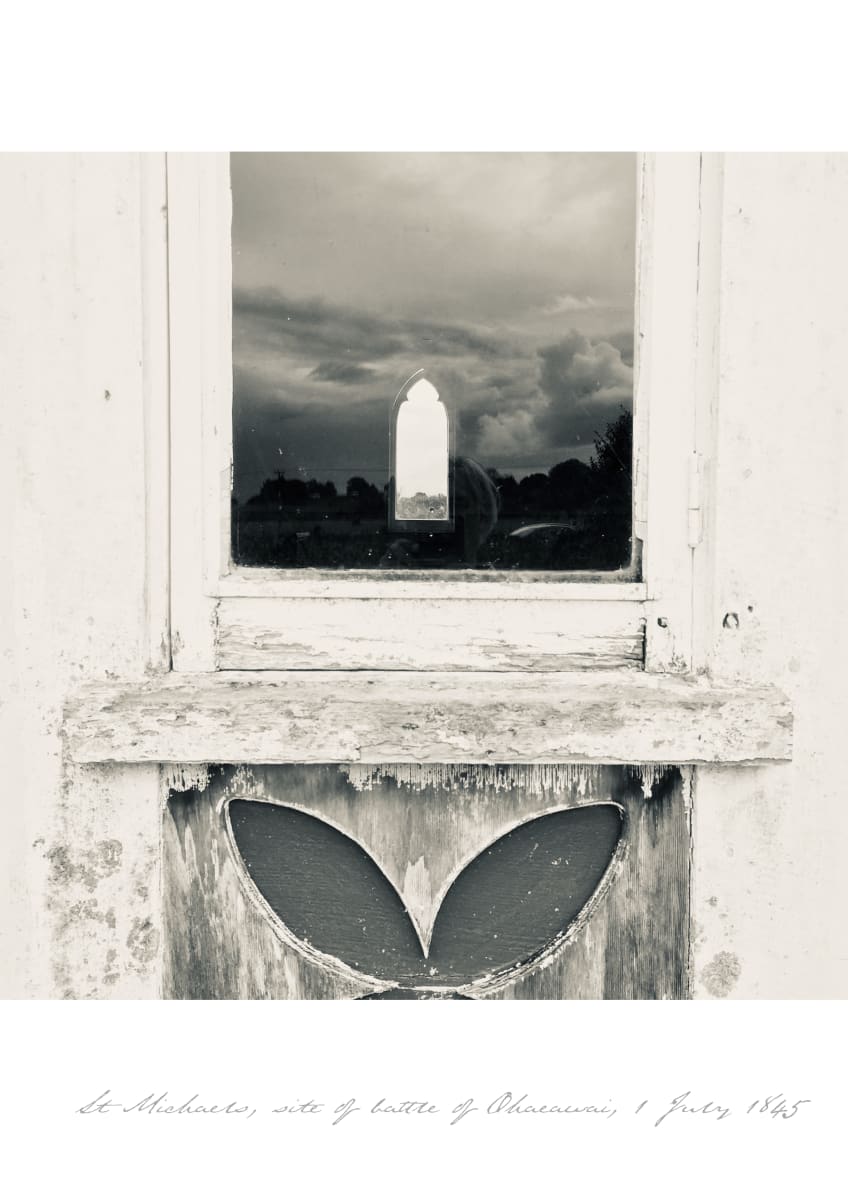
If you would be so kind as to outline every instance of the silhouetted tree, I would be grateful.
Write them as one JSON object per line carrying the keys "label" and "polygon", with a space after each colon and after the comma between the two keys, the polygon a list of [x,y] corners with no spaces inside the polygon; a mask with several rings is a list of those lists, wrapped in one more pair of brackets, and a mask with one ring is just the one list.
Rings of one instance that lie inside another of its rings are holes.
{"label": "silhouetted tree", "polygon": [[609,424],[604,432],[594,434],[595,452],[589,465],[604,481],[626,480],[628,492],[632,486],[632,413],[622,409],[621,414]]}
{"label": "silhouetted tree", "polygon": [[498,494],[499,511],[505,515],[514,515],[518,510],[518,485],[513,475],[504,475],[495,468],[487,468],[486,472],[491,480]]}
{"label": "silhouetted tree", "polygon": [[550,505],[550,483],[548,475],[536,472],[523,477],[518,484],[518,499],[525,512],[545,511]]}
{"label": "silhouetted tree", "polygon": [[612,568],[624,567],[630,560],[632,541],[632,413],[622,409],[621,414],[607,426],[605,430],[595,435],[595,451],[590,464],[596,496],[594,507],[593,532],[605,566]]}
{"label": "silhouetted tree", "polygon": [[324,501],[336,498],[337,492],[334,484],[330,481],[322,482],[311,478],[306,481],[299,479],[286,479],[284,472],[280,471],[272,478],[264,481],[258,494],[250,498],[247,503],[251,505],[259,504],[302,505],[310,501]]}
{"label": "silhouetted tree", "polygon": [[576,459],[570,459],[554,465],[548,472],[551,499],[556,507],[573,511],[585,508],[592,498],[592,471],[589,465]]}
{"label": "silhouetted tree", "polygon": [[373,484],[367,481],[364,477],[354,476],[347,481],[346,490],[346,496],[351,499],[356,500],[359,511],[374,513],[382,511],[384,504],[384,498],[382,492]]}
{"label": "silhouetted tree", "polygon": [[286,479],[284,472],[279,471],[274,478],[264,481],[258,494],[249,500],[248,504],[270,503],[287,504],[296,504],[304,502],[308,497],[309,493],[307,483],[300,479]]}

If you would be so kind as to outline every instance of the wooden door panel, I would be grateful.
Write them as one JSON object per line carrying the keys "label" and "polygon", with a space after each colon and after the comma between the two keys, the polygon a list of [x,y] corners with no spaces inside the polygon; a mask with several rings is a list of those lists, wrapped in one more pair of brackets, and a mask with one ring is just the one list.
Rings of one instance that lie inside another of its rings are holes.
{"label": "wooden door panel", "polygon": [[610,766],[409,765],[380,766],[285,766],[213,769],[204,788],[170,794],[165,820],[166,995],[176,998],[355,998],[406,990],[483,998],[682,998],[688,994],[689,784],[678,769]]}

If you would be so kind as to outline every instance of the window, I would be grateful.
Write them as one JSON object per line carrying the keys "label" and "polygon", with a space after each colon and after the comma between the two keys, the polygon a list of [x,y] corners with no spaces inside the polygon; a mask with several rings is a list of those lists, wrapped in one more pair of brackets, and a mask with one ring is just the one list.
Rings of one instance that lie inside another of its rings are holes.
{"label": "window", "polygon": [[[248,566],[232,557],[233,531],[244,527],[232,519],[232,217],[229,156],[170,156],[168,169],[171,324],[173,635],[176,670],[238,669],[565,670],[587,668],[686,670],[698,659],[692,636],[693,546],[698,537],[697,450],[705,435],[699,404],[711,367],[712,297],[707,286],[711,254],[710,168],[696,155],[645,156],[640,160],[638,194],[634,443],[633,538],[641,547],[641,574],[550,569],[550,562],[503,562],[479,557],[475,569],[452,570],[434,554],[427,569],[334,569],[326,564],[310,565],[309,551],[289,540],[289,564]],[[451,409],[451,389],[424,363],[432,384]],[[304,462],[308,481],[324,473]],[[527,517],[526,525],[556,524]],[[353,476],[340,473],[345,492]]]}
{"label": "window", "polygon": [[471,582],[494,570],[595,570],[639,577],[632,545],[632,436],[637,156],[633,154],[532,153],[368,154],[233,154],[231,158],[233,290],[233,561],[244,566],[404,569],[463,569]]}

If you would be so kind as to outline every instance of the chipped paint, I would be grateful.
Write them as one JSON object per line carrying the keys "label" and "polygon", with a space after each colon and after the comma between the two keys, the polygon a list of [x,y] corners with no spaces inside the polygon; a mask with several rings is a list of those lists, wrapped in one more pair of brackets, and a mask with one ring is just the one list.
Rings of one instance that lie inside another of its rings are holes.
{"label": "chipped paint", "polygon": [[[541,796],[576,789],[577,796],[594,795],[592,783],[597,779],[597,767],[585,764],[561,763],[515,764],[467,764],[460,766],[438,763],[387,763],[376,766],[361,764],[341,764],[340,769],[357,791],[371,792],[385,780],[393,780],[399,788],[420,792],[433,787],[447,791],[485,789],[496,792],[520,790],[523,794]],[[653,788],[671,769],[669,764],[650,763],[627,766],[627,772],[640,781],[645,798],[649,798]]]}
{"label": "chipped paint", "polygon": [[69,753],[75,762],[226,763],[236,764],[302,762],[446,764],[489,763],[553,764],[783,761],[791,757],[792,717],[787,698],[775,687],[722,686],[702,677],[607,671],[546,673],[355,671],[305,671],[172,673],[157,680],[85,686],[67,705],[65,726]]}
{"label": "chipped paint", "polygon": [[165,795],[171,791],[204,790],[209,783],[209,769],[208,765],[182,764],[166,764],[163,768],[162,784]]}
{"label": "chipped paint", "polygon": [[473,791],[481,787],[496,792],[520,790],[524,794],[539,796],[576,788],[581,796],[585,794],[593,768],[574,764],[533,764],[512,766],[501,764],[468,764],[458,767],[441,763],[388,763],[376,766],[356,764],[343,764],[340,769],[357,791],[372,791],[386,780],[393,780],[399,788],[420,792],[434,787],[446,791]]}

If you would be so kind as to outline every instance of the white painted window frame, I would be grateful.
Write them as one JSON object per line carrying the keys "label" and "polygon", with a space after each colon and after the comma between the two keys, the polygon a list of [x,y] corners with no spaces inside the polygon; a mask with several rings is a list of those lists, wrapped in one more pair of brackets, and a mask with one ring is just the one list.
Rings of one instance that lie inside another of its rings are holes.
{"label": "white painted window frame", "polygon": [[642,577],[489,573],[472,581],[465,572],[390,574],[382,572],[248,569],[230,563],[230,501],[232,470],[232,331],[229,155],[171,154],[167,159],[169,333],[170,337],[171,623],[172,668],[179,672],[242,670],[420,670],[539,671],[626,667],[657,672],[687,672],[698,668],[706,614],[695,588],[704,571],[702,495],[710,477],[717,318],[721,179],[721,156],[666,154],[641,156],[637,269],[634,532],[642,542]]}

